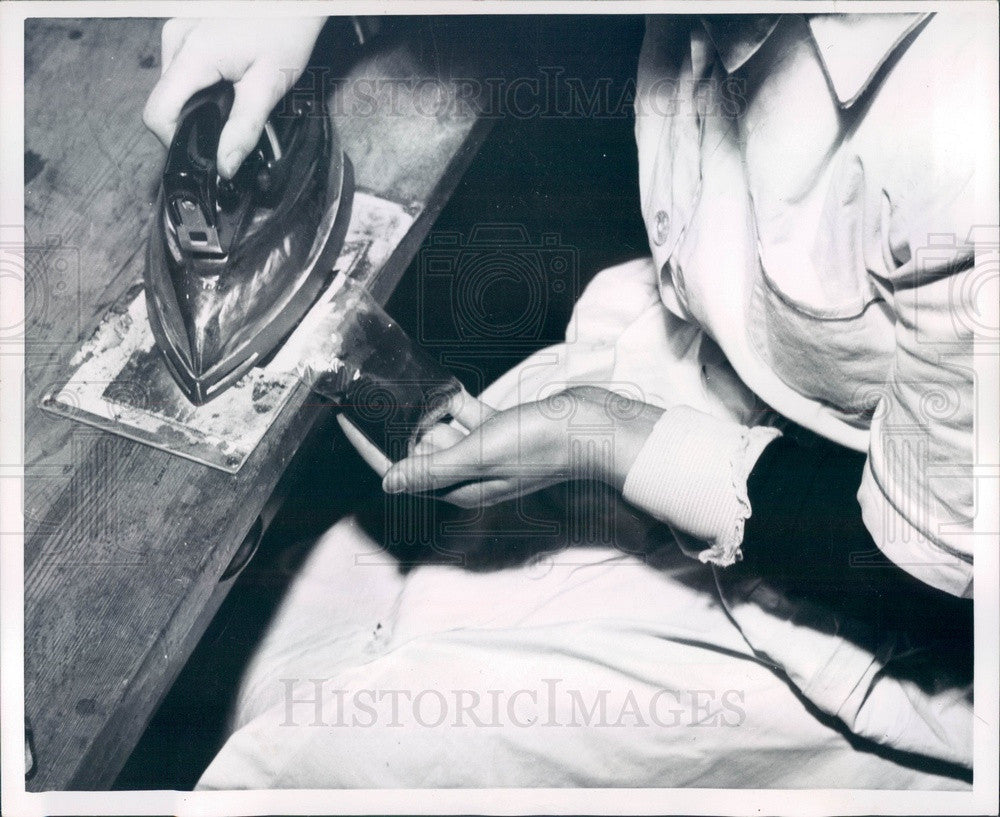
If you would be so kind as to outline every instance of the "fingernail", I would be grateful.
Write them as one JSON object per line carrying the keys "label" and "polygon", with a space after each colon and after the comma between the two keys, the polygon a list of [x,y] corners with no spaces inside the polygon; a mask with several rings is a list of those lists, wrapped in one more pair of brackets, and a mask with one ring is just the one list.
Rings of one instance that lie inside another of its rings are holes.
{"label": "fingernail", "polygon": [[384,492],[391,494],[402,492],[405,487],[405,479],[401,473],[394,471],[390,471],[384,478],[382,484]]}
{"label": "fingernail", "polygon": [[220,168],[220,174],[227,178],[232,178],[239,167],[240,161],[240,157],[239,152],[234,150],[229,152],[224,158]]}

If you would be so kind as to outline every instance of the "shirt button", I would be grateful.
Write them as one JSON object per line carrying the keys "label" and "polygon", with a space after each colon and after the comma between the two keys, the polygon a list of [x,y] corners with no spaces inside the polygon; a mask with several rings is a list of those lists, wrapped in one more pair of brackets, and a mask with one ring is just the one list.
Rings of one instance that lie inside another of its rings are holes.
{"label": "shirt button", "polygon": [[658,246],[662,245],[667,241],[669,226],[669,217],[665,210],[660,210],[655,214],[654,233],[653,237],[654,243]]}

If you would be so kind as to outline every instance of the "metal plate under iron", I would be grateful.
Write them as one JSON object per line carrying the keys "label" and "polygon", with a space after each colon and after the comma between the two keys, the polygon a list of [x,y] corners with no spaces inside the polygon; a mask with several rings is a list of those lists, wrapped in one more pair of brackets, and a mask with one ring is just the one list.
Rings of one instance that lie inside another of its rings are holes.
{"label": "metal plate under iron", "polygon": [[363,283],[381,268],[412,225],[415,215],[397,204],[357,190],[345,243],[335,266],[340,274],[266,366],[253,368],[222,395],[200,407],[188,402],[164,365],[150,330],[141,284],[137,283],[120,299],[70,361],[70,375],[45,393],[39,402],[43,409],[230,473],[237,473],[296,392],[301,380],[295,373],[300,356],[297,350],[314,343],[313,335],[324,323],[318,319],[345,274]]}

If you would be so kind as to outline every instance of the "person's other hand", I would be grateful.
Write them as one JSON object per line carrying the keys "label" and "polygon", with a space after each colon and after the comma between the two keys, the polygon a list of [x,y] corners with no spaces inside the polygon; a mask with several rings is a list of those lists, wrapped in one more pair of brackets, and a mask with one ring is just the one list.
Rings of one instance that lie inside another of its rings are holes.
{"label": "person's other hand", "polygon": [[209,19],[171,19],[162,29],[162,73],[145,106],[142,120],[166,146],[172,141],[182,107],[194,93],[221,80],[233,81],[235,89],[234,103],[228,120],[221,134],[217,160],[218,171],[224,178],[231,178],[258,141],[270,112],[303,72],[325,19],[309,18]]}
{"label": "person's other hand", "polygon": [[628,471],[663,410],[598,387],[573,387],[540,401],[522,404],[497,413],[463,392],[450,413],[469,433],[442,423],[432,428],[408,457],[385,470],[383,486],[388,493],[435,491],[438,497],[461,507],[492,505],[571,479],[597,479],[621,489]]}

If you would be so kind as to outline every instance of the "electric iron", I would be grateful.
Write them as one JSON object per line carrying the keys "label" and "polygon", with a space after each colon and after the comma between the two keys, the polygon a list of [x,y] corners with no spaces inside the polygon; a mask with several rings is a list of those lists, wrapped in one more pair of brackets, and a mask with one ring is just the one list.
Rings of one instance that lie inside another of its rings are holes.
{"label": "electric iron", "polygon": [[220,135],[234,100],[233,84],[223,81],[192,96],[182,111],[179,126],[168,152],[148,248],[144,277],[147,311],[154,339],[179,387],[194,405],[210,401],[271,354],[299,322],[332,277],[349,222],[353,182],[351,171],[321,96],[296,87],[270,115],[262,137],[230,182],[217,175],[216,156]]}

